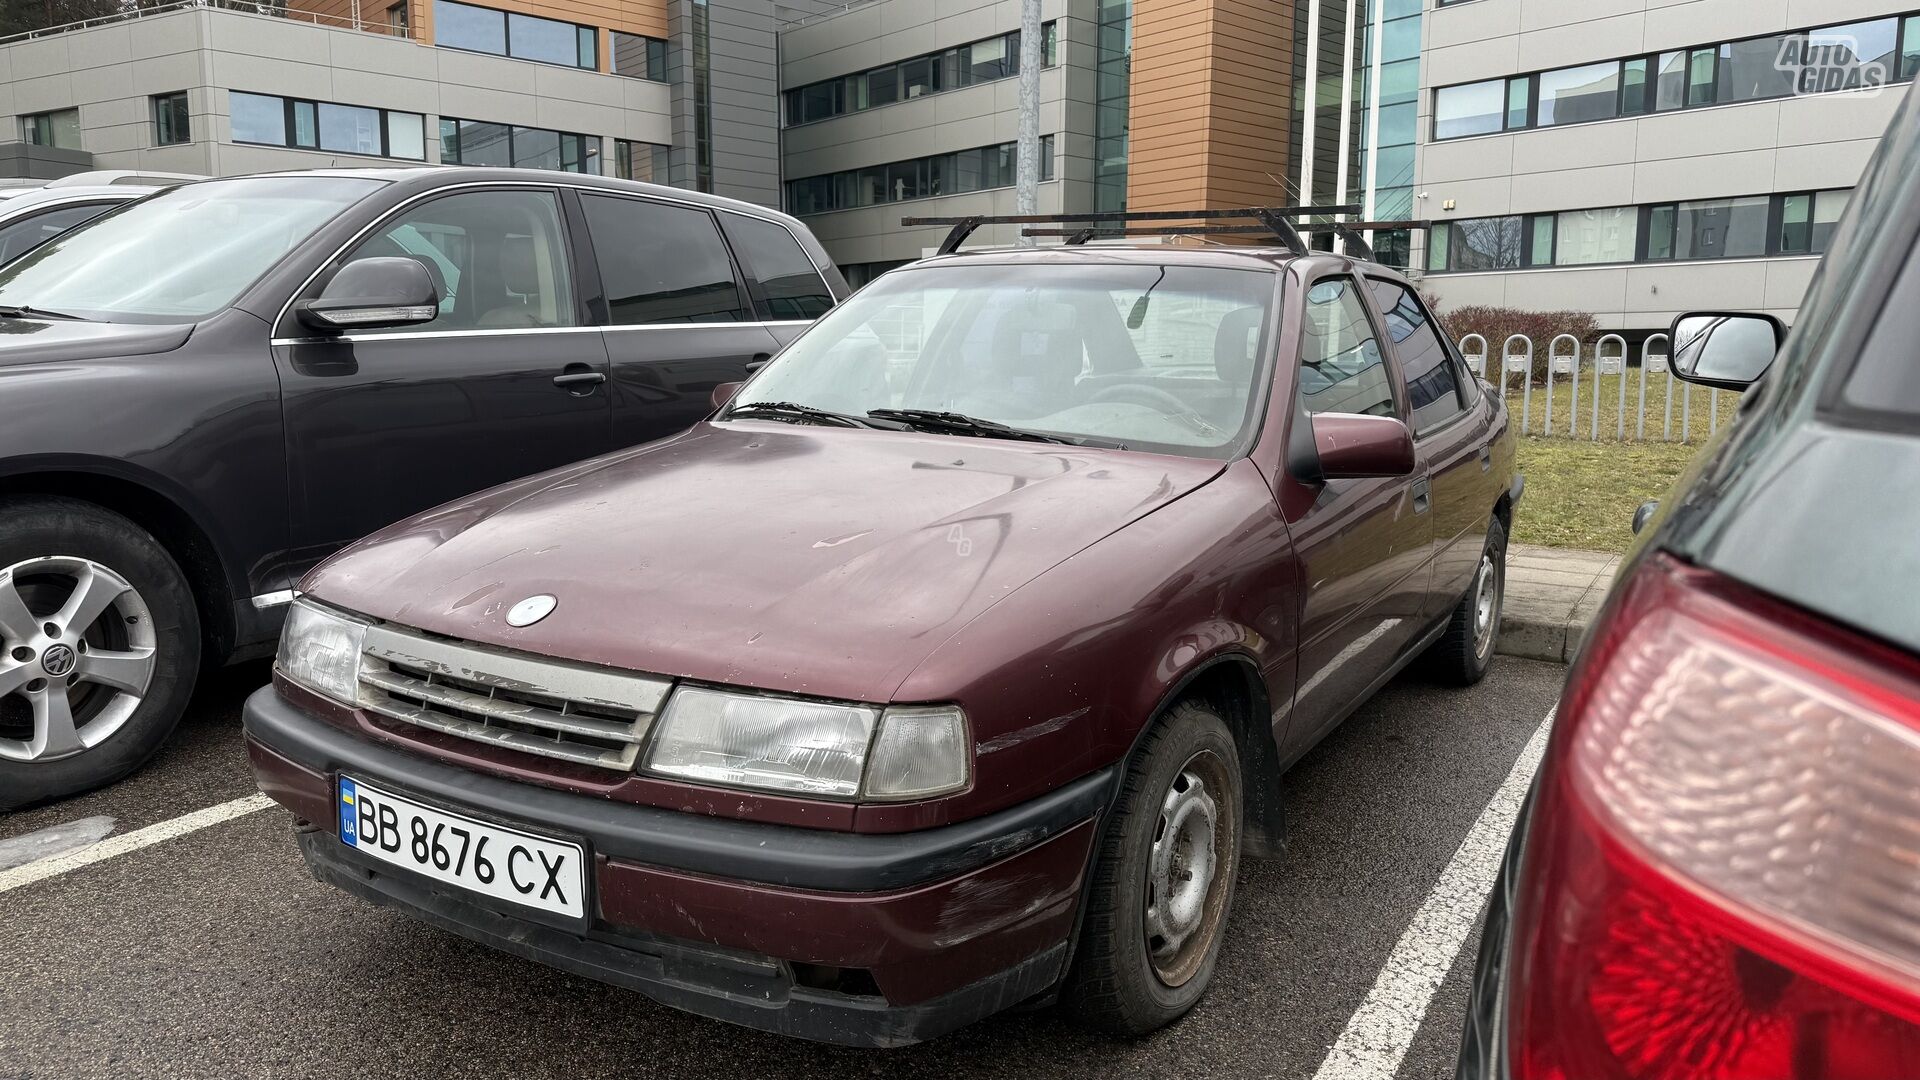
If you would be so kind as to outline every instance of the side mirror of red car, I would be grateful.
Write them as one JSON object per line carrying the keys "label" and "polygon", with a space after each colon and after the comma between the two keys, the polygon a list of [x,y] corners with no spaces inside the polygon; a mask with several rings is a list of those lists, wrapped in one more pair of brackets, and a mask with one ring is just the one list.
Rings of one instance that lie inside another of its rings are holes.
{"label": "side mirror of red car", "polygon": [[1411,432],[1403,422],[1393,418],[1353,414],[1323,413],[1312,416],[1312,425],[1322,478],[1330,480],[1405,476],[1415,471],[1415,454]]}
{"label": "side mirror of red car", "polygon": [[714,409],[718,410],[726,407],[744,384],[740,382],[727,382],[715,386],[711,393],[711,403]]}

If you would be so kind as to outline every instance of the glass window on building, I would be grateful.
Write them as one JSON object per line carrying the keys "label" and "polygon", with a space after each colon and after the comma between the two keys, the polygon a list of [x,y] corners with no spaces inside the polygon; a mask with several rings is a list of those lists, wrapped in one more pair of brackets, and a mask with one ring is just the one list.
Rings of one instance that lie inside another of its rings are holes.
{"label": "glass window on building", "polygon": [[508,12],[447,0],[434,0],[434,43],[439,46],[495,54],[539,62],[590,69],[598,68],[598,30],[592,27],[515,12]]}
{"label": "glass window on building", "polygon": [[622,179],[663,184],[669,183],[671,150],[669,146],[626,140],[615,140],[614,147],[615,176]]}
{"label": "glass window on building", "polygon": [[1785,34],[1722,45],[1720,50],[1717,101],[1724,103],[1764,100],[1788,96],[1795,92],[1793,70],[1781,66],[1780,59],[1786,40]]}
{"label": "glass window on building", "polygon": [[745,321],[753,317],[735,281],[734,270],[711,213],[703,210],[640,199],[583,194],[580,201],[588,222],[607,297],[610,321],[616,325]]}
{"label": "glass window on building", "polygon": [[410,0],[403,0],[388,7],[386,13],[388,30],[391,35],[404,37],[410,36],[411,17],[410,12]]}
{"label": "glass window on building", "polygon": [[1852,190],[1822,191],[1816,195],[1812,232],[1812,251],[1817,254],[1823,254],[1828,250],[1839,223],[1850,203],[1852,196]]}
{"label": "glass window on building", "polygon": [[1381,89],[1380,98],[1383,106],[1404,103],[1417,103],[1419,95],[1419,59],[1382,64],[1380,73]]}
{"label": "glass window on building", "polygon": [[1534,81],[1532,76],[1524,76],[1507,81],[1507,111],[1505,123],[1508,129],[1521,129],[1531,126],[1533,115],[1533,87]]}
{"label": "glass window on building", "polygon": [[1896,68],[1900,20],[1891,17],[1819,29],[1806,34],[1808,44],[1816,48],[1827,46],[1837,47],[1839,54],[1835,59],[1837,63],[1859,65],[1882,64],[1890,72]]}
{"label": "glass window on building", "polygon": [[1451,225],[1434,225],[1428,232],[1428,270],[1436,272],[1444,271],[1450,269],[1451,237]]}
{"label": "glass window on building", "polygon": [[330,151],[354,155],[425,160],[424,116],[415,113],[229,91],[230,134],[234,142]]}
{"label": "glass window on building", "polygon": [[1901,39],[1903,44],[1898,77],[1902,79],[1913,79],[1920,76],[1920,15],[1908,17],[1904,22]]}
{"label": "glass window on building", "polygon": [[1556,263],[1560,265],[1583,265],[1634,261],[1640,213],[1637,207],[1562,212],[1557,216]]}
{"label": "glass window on building", "polygon": [[319,146],[323,149],[368,156],[382,156],[383,127],[380,110],[376,109],[321,103],[318,108]]}
{"label": "glass window on building", "polygon": [[1706,200],[1679,203],[1676,209],[1674,257],[1679,260],[1762,256],[1766,254],[1771,198],[1762,196],[1749,198]]}
{"label": "glass window on building", "polygon": [[612,36],[612,73],[634,79],[652,79],[657,83],[666,83],[666,42],[657,38],[642,37],[621,31],[609,31]]}
{"label": "glass window on building", "polygon": [[1676,110],[1686,106],[1686,93],[1688,53],[1676,51],[1661,54],[1658,60],[1658,68],[1656,96],[1656,109],[1660,111]]}
{"label": "glass window on building", "polygon": [[774,221],[731,213],[718,214],[724,232],[750,280],[755,283],[766,306],[766,317],[777,320],[811,320],[827,312],[835,303],[817,267],[786,227]]}
{"label": "glass window on building", "polygon": [[61,110],[21,116],[21,139],[28,144],[80,150],[82,145],[78,108]]}
{"label": "glass window on building", "polygon": [[160,146],[183,144],[191,141],[190,117],[187,91],[156,95],[151,99],[155,145]]}
{"label": "glass window on building", "polygon": [[1623,62],[1622,71],[1621,114],[1627,116],[1641,115],[1648,111],[1651,104],[1650,97],[1649,62],[1647,58],[1637,58]]}
{"label": "glass window on building", "polygon": [[1503,79],[1488,82],[1443,88],[1434,92],[1435,138],[1444,139],[1503,131],[1506,106],[1506,85]]}
{"label": "glass window on building", "polygon": [[442,163],[472,166],[513,167],[584,173],[593,171],[589,166],[597,141],[593,137],[543,129],[443,118],[440,127]]}
{"label": "glass window on building", "polygon": [[[790,181],[786,185],[788,210],[795,214],[809,214],[1012,186],[1017,173],[1017,145],[1012,142]],[[1039,151],[1040,181],[1053,180],[1055,140],[1052,134],[1041,136]]]}
{"label": "glass window on building", "polygon": [[1468,271],[1480,271],[1522,267],[1523,221],[1517,217],[1502,217],[1455,222],[1452,269]]}
{"label": "glass window on building", "polygon": [[1541,73],[1539,77],[1537,124],[1547,126],[1612,118],[1618,114],[1620,90],[1620,65],[1617,61]]}
{"label": "glass window on building", "polygon": [[1692,50],[1688,67],[1687,106],[1694,107],[1714,104],[1717,100],[1718,76],[1718,51],[1712,47]]}
{"label": "glass window on building", "polygon": [[231,136],[234,142],[253,143],[288,146],[285,98],[230,91],[229,102]]}

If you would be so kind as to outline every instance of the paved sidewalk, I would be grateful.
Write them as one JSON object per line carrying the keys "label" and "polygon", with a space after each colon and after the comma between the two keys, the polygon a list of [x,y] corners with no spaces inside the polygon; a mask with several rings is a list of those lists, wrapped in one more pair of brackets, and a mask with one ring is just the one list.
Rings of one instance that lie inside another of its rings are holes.
{"label": "paved sidewalk", "polygon": [[1498,650],[1501,654],[1558,662],[1571,662],[1606,596],[1622,558],[1608,553],[1515,544],[1508,551],[1506,589]]}

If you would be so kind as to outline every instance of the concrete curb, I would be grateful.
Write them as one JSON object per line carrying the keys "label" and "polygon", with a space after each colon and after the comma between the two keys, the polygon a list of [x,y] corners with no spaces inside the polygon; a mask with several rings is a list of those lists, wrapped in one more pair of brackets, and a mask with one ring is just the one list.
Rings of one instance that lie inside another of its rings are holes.
{"label": "concrete curb", "polygon": [[1502,655],[1561,663],[1570,662],[1577,653],[1587,631],[1605,600],[1621,561],[1620,555],[1574,549],[1560,549],[1514,544],[1508,550],[1506,592],[1497,651]]}

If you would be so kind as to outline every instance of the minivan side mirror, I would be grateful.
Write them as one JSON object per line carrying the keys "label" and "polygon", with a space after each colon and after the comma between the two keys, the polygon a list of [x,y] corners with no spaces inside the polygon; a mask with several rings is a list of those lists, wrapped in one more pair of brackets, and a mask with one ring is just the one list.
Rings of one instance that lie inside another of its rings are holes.
{"label": "minivan side mirror", "polygon": [[1415,470],[1415,452],[1411,433],[1406,424],[1394,418],[1355,414],[1321,413],[1312,416],[1311,421],[1322,478],[1327,480],[1406,476]]}
{"label": "minivan side mirror", "polygon": [[295,315],[309,329],[330,332],[358,329],[371,329],[425,323],[437,317],[441,296],[433,277],[423,263],[410,257],[370,257],[347,263],[330,280],[319,297],[295,305]]}
{"label": "minivan side mirror", "polygon": [[1767,373],[1788,333],[1781,320],[1764,314],[1720,312],[1702,312],[1679,315],[1670,330],[1672,373],[1685,382],[1727,390],[1744,391],[1759,381]]}

